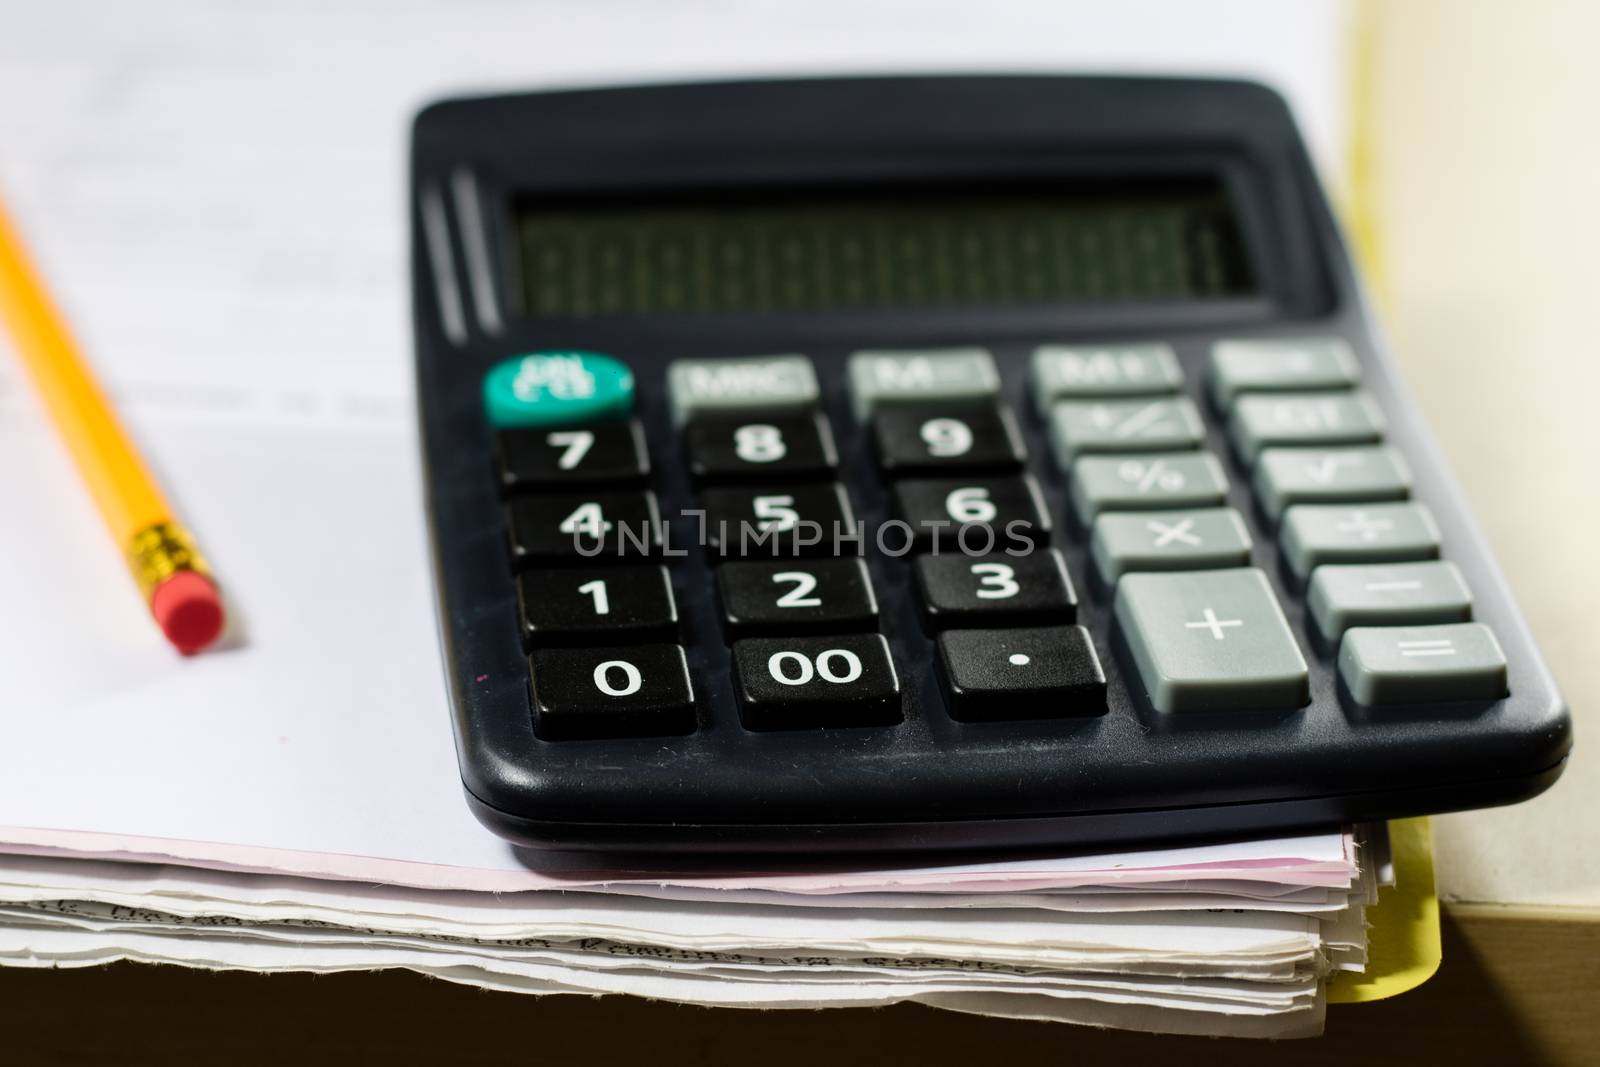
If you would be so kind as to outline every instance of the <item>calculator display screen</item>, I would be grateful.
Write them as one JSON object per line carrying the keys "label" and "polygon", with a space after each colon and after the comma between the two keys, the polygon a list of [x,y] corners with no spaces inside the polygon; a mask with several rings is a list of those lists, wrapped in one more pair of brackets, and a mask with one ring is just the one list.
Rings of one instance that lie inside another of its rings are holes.
{"label": "calculator display screen", "polygon": [[607,197],[523,200],[516,204],[515,221],[523,312],[533,319],[655,315],[1193,301],[1252,296],[1258,291],[1229,198],[1220,181],[1199,180],[896,189],[865,192],[709,193],[670,199]]}

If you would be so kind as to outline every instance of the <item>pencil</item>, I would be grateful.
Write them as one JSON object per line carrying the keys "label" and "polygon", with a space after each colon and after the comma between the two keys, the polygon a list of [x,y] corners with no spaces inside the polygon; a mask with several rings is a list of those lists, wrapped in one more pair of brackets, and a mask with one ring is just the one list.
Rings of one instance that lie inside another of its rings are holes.
{"label": "pencil", "polygon": [[217,587],[190,534],[176,521],[161,490],[126,433],[30,261],[18,233],[0,203],[0,316],[8,325],[22,359],[79,470],[116,545],[122,551],[138,589],[167,639],[183,654],[196,653],[212,643],[223,629],[224,609]]}

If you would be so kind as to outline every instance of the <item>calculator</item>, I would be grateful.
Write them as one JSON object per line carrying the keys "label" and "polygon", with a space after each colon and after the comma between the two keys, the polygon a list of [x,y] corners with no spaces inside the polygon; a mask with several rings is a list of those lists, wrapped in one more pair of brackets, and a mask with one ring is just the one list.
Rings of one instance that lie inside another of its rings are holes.
{"label": "calculator", "polygon": [[1560,775],[1570,744],[1569,714],[1451,476],[1388,359],[1289,109],[1273,91],[1240,81],[958,76],[760,81],[594,89],[444,101],[424,109],[413,125],[410,204],[417,389],[437,606],[459,764],[468,803],[487,827],[519,845],[627,851],[825,852],[1051,847],[1276,830],[1510,803],[1540,792]]}

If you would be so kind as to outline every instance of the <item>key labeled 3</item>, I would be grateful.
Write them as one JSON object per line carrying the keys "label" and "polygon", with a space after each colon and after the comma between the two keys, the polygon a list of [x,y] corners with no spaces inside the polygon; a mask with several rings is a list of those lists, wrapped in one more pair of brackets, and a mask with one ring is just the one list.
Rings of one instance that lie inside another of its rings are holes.
{"label": "key labeled 3", "polygon": [[952,626],[995,626],[1019,623],[1071,622],[1077,599],[1060,552],[1053,548],[1042,548],[1030,553],[1012,556],[1001,552],[972,557],[960,553],[922,556],[914,560],[913,575],[925,629],[930,632]]}

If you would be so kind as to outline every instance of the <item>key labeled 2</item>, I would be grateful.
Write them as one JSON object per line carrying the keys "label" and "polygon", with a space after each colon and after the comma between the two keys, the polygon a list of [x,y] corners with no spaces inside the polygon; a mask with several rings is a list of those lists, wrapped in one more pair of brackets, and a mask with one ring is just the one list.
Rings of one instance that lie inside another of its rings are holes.
{"label": "key labeled 2", "polygon": [[951,470],[1016,470],[1026,458],[1026,449],[1012,412],[1003,406],[993,403],[931,406],[883,406],[873,418],[873,434],[880,465],[890,475]]}
{"label": "key labeled 2", "polygon": [[664,566],[640,565],[541,568],[524,572],[518,577],[517,590],[519,618],[526,648],[554,645],[592,645],[673,639],[678,629],[678,616],[669,573]]}
{"label": "key labeled 2", "polygon": [[716,585],[724,626],[730,639],[766,634],[860,631],[877,627],[878,607],[865,562],[857,558],[792,561],[733,561],[716,568]]}
{"label": "key labeled 2", "polygon": [[899,681],[885,639],[876,633],[808,637],[754,638],[737,641],[732,647],[736,688],[743,725],[750,730],[767,730],[890,725],[902,719]]}

